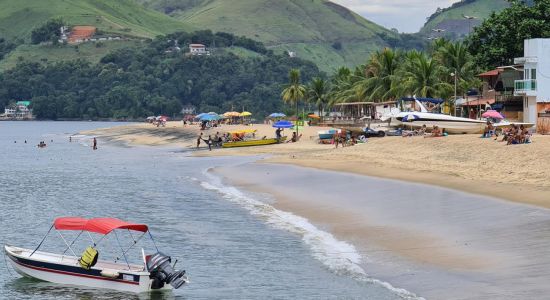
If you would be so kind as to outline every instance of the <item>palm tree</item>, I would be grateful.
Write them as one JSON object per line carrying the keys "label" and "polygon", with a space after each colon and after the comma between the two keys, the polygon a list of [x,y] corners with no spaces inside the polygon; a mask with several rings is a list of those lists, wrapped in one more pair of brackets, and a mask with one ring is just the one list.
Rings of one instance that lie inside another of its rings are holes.
{"label": "palm tree", "polygon": [[373,53],[370,57],[365,69],[365,78],[357,82],[355,86],[357,92],[362,99],[372,101],[379,101],[394,100],[397,96],[397,92],[398,72],[401,62],[401,52],[386,48],[384,50]]}
{"label": "palm tree", "polygon": [[[289,83],[284,89],[281,94],[282,99],[286,103],[295,104],[296,110],[296,115],[298,120],[298,104],[299,100],[304,99],[306,92],[306,87],[300,84],[300,70],[296,69],[292,69],[289,73]],[[298,136],[298,123],[295,127],[296,129],[296,136]]]}
{"label": "palm tree", "polygon": [[321,78],[314,78],[311,82],[307,88],[307,101],[316,105],[318,109],[320,116],[323,116],[323,110],[328,103],[328,93],[329,89],[328,87],[328,83],[325,79]]}
{"label": "palm tree", "polygon": [[452,86],[442,78],[442,68],[435,60],[427,57],[422,53],[416,51],[412,51],[407,54],[407,59],[403,76],[404,80],[402,86],[401,92],[404,94],[408,93],[412,95],[416,95],[422,97],[441,97],[446,98],[450,93]]}

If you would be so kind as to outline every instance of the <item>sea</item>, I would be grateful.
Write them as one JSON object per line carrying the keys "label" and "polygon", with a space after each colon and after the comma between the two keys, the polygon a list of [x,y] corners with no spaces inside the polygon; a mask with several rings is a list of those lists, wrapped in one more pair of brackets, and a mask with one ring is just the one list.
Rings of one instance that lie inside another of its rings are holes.
{"label": "sea", "polygon": [[[154,253],[154,245],[177,261],[176,269],[185,269],[191,281],[178,290],[160,293],[134,294],[59,285],[20,277],[3,257],[0,263],[0,299],[381,299],[418,299],[414,294],[372,277],[362,266],[363,258],[352,244],[340,240],[300,216],[274,208],[267,195],[249,193],[229,185],[211,173],[212,168],[243,164],[256,158],[200,158],[190,156],[190,150],[165,147],[132,147],[98,138],[98,150],[91,150],[92,137],[78,134],[83,131],[123,124],[102,122],[0,122],[0,243],[34,249],[48,232],[55,218],[64,216],[97,217],[111,217],[149,225],[155,243],[137,233],[123,231],[117,234],[118,240],[111,234],[99,243],[100,259],[139,262],[142,247],[146,253]],[[46,238],[40,249],[59,253],[66,250],[64,239],[68,243],[78,238],[66,255],[79,256],[85,248],[102,237],[95,235],[77,237],[75,232],[53,230]],[[126,258],[122,257],[120,248],[127,249],[138,238],[138,244],[126,252]],[[44,148],[36,147],[42,140],[48,145]]]}

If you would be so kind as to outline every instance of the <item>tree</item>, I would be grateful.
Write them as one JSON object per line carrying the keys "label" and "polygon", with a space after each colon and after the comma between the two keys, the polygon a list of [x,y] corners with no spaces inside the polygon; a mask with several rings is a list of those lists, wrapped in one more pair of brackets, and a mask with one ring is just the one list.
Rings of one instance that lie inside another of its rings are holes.
{"label": "tree", "polygon": [[[298,108],[298,104],[299,100],[304,99],[306,92],[306,87],[300,83],[300,70],[296,69],[292,69],[289,73],[289,82],[284,89],[281,94],[284,102],[292,104],[295,103],[296,113],[297,118],[299,113]],[[296,135],[298,135],[298,125],[295,126],[296,131]]]}
{"label": "tree", "polygon": [[316,105],[318,109],[320,115],[323,116],[323,111],[328,103],[328,92],[329,90],[328,83],[325,79],[317,77],[312,80],[307,88],[307,101]]}
{"label": "tree", "polygon": [[436,60],[429,58],[423,53],[412,51],[407,54],[407,59],[404,70],[402,86],[401,91],[403,94],[407,93],[411,95],[415,95],[421,97],[438,97],[447,98],[452,90],[452,86],[441,79],[442,72],[441,66],[437,64]]}
{"label": "tree", "polygon": [[60,29],[64,24],[63,20],[58,18],[59,19],[52,19],[48,21],[44,24],[39,27],[34,29],[31,33],[31,42],[34,44],[38,44],[42,42],[51,41],[58,41],[61,34]]}
{"label": "tree", "polygon": [[479,26],[474,30],[467,40],[469,50],[474,55],[476,64],[487,69],[502,65],[513,63],[513,58],[523,56],[523,40],[531,38],[545,38],[550,37],[550,20],[548,13],[550,10],[550,0],[534,0],[532,5],[528,5],[522,1],[511,1],[511,6],[498,13],[494,13]]}
{"label": "tree", "polygon": [[381,101],[394,100],[397,96],[398,89],[396,87],[396,83],[398,80],[398,72],[401,61],[401,51],[385,48],[384,50],[373,53],[370,57],[365,69],[365,78],[356,84],[357,91],[363,99],[370,101]]}

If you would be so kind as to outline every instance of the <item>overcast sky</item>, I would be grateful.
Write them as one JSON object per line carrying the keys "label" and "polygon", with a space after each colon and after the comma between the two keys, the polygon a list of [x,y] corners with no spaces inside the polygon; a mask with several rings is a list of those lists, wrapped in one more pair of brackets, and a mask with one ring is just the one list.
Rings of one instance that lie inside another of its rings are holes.
{"label": "overcast sky", "polygon": [[439,7],[444,8],[459,0],[330,0],[336,3],[343,5],[374,22],[388,28],[396,28],[401,32],[417,32],[425,22],[426,18],[430,16]]}

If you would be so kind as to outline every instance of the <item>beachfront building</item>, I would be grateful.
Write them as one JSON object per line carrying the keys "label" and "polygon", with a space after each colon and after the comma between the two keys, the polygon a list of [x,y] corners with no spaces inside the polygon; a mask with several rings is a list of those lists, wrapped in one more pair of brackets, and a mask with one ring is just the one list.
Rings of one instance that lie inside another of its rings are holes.
{"label": "beachfront building", "polygon": [[515,81],[515,95],[523,97],[523,121],[533,123],[537,126],[537,131],[542,131],[546,132],[550,131],[550,39],[529,39],[524,41],[524,57],[514,58],[514,63],[521,65],[523,69],[523,78]]}
{"label": "beachfront building", "polygon": [[33,118],[32,113],[32,109],[30,108],[31,102],[29,101],[19,101],[14,105],[13,105],[6,107],[4,113],[1,117],[8,119],[22,120],[31,119]]}
{"label": "beachfront building", "polygon": [[210,55],[210,52],[209,52],[204,44],[190,44],[189,47],[190,54],[194,56]]}

